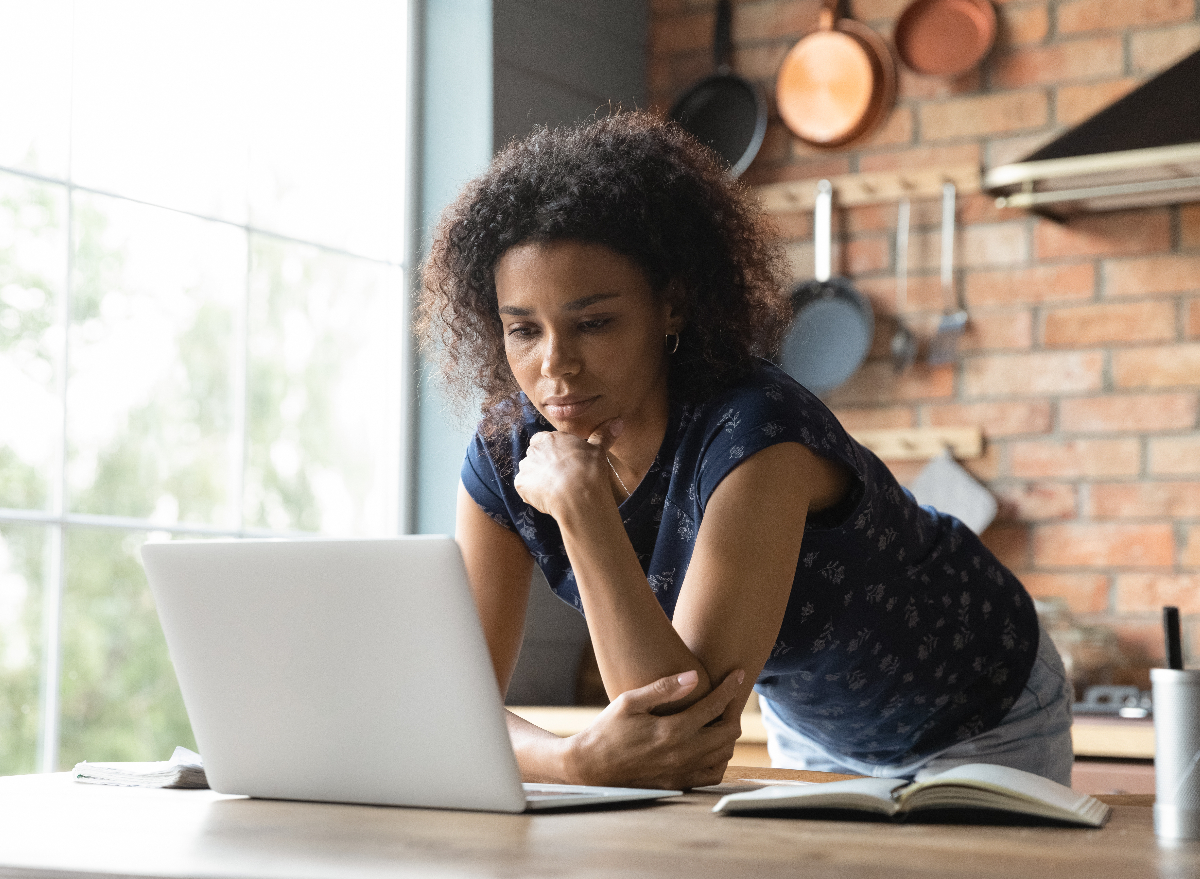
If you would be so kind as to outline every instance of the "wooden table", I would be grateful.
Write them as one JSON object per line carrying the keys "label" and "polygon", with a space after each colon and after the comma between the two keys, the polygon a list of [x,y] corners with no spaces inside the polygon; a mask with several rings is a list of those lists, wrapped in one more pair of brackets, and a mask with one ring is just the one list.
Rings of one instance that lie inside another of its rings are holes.
{"label": "wooden table", "polygon": [[[654,805],[537,815],[510,815],[253,800],[200,791],[142,790],[78,784],[67,774],[0,778],[0,877],[133,876],[262,879],[358,879],[362,877],[707,877],[876,877],[894,879],[939,877],[1093,879],[1200,876],[1200,842],[1170,847],[1154,840],[1149,797],[1109,797],[1115,814],[1103,830],[890,824],[717,816],[710,813],[719,792],[699,791]],[[723,789],[734,789],[746,778],[818,779],[820,774],[731,767]]]}

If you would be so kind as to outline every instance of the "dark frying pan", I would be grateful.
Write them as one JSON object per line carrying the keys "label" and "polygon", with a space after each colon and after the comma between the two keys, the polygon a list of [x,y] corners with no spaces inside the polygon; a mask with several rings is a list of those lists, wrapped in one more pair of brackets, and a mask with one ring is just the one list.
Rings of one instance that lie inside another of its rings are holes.
{"label": "dark frying pan", "polygon": [[841,385],[860,367],[870,348],[874,332],[874,317],[869,301],[847,278],[832,276],[832,186],[826,179],[819,184],[814,217],[815,278],[798,284],[792,290],[793,322],[781,346],[779,363],[786,372],[814,393],[825,393]]}
{"label": "dark frying pan", "polygon": [[754,85],[733,73],[731,68],[732,42],[731,28],[732,14],[729,0],[718,0],[714,33],[714,60],[716,72],[695,84],[677,100],[670,110],[670,116],[686,130],[719,154],[729,166],[732,176],[739,176],[750,165],[762,144],[767,124],[767,108],[765,100]]}

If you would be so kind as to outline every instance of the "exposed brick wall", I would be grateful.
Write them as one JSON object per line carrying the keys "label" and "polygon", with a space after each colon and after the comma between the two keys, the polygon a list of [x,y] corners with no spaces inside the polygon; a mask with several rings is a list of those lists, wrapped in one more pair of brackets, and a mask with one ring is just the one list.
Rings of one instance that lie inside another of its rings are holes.
{"label": "exposed brick wall", "polygon": [[[873,301],[879,329],[870,361],[829,401],[850,428],[979,424],[988,442],[984,457],[966,464],[1001,500],[1001,515],[984,539],[1038,596],[1062,596],[1081,620],[1115,625],[1129,654],[1142,666],[1162,661],[1160,606],[1172,602],[1181,608],[1190,663],[1200,658],[1200,204],[1089,215],[1061,225],[1018,210],[998,210],[987,196],[959,200],[956,282],[972,316],[958,364],[895,374],[886,358],[888,336],[895,325],[894,204],[836,210],[835,267],[855,280]],[[902,69],[899,99],[893,113],[867,141],[845,150],[816,150],[795,139],[773,115],[762,151],[743,179],[752,184],[852,173],[970,164],[991,166],[1021,158],[1200,45],[1200,14],[1193,0],[999,0],[1000,34],[996,48],[979,69],[956,79],[919,76]],[[711,72],[712,0],[651,0],[649,88],[652,103],[664,110],[690,83]],[[796,40],[816,27],[819,0],[738,0],[734,7],[735,69],[771,93],[778,64]],[[906,323],[928,337],[942,308],[938,274],[938,204],[914,203]],[[798,279],[812,274],[811,218],[796,214],[778,219]],[[907,0],[850,0],[850,12],[888,37]],[[912,478],[919,466],[895,465],[901,479]]]}

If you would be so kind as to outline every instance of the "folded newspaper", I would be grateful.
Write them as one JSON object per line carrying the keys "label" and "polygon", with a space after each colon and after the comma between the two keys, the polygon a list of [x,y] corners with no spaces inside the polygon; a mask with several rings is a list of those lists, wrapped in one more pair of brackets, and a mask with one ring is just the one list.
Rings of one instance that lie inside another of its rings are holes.
{"label": "folded newspaper", "polygon": [[136,787],[177,788],[207,788],[208,786],[200,755],[179,745],[168,761],[136,762],[79,762],[74,769],[74,777],[77,782]]}

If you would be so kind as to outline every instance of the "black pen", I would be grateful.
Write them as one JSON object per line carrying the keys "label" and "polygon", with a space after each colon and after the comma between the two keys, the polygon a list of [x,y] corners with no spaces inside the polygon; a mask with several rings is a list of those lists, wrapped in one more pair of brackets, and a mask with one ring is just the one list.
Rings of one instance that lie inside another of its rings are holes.
{"label": "black pen", "polygon": [[1180,620],[1178,607],[1166,605],[1163,609],[1163,621],[1166,649],[1167,667],[1171,669],[1183,670]]}

